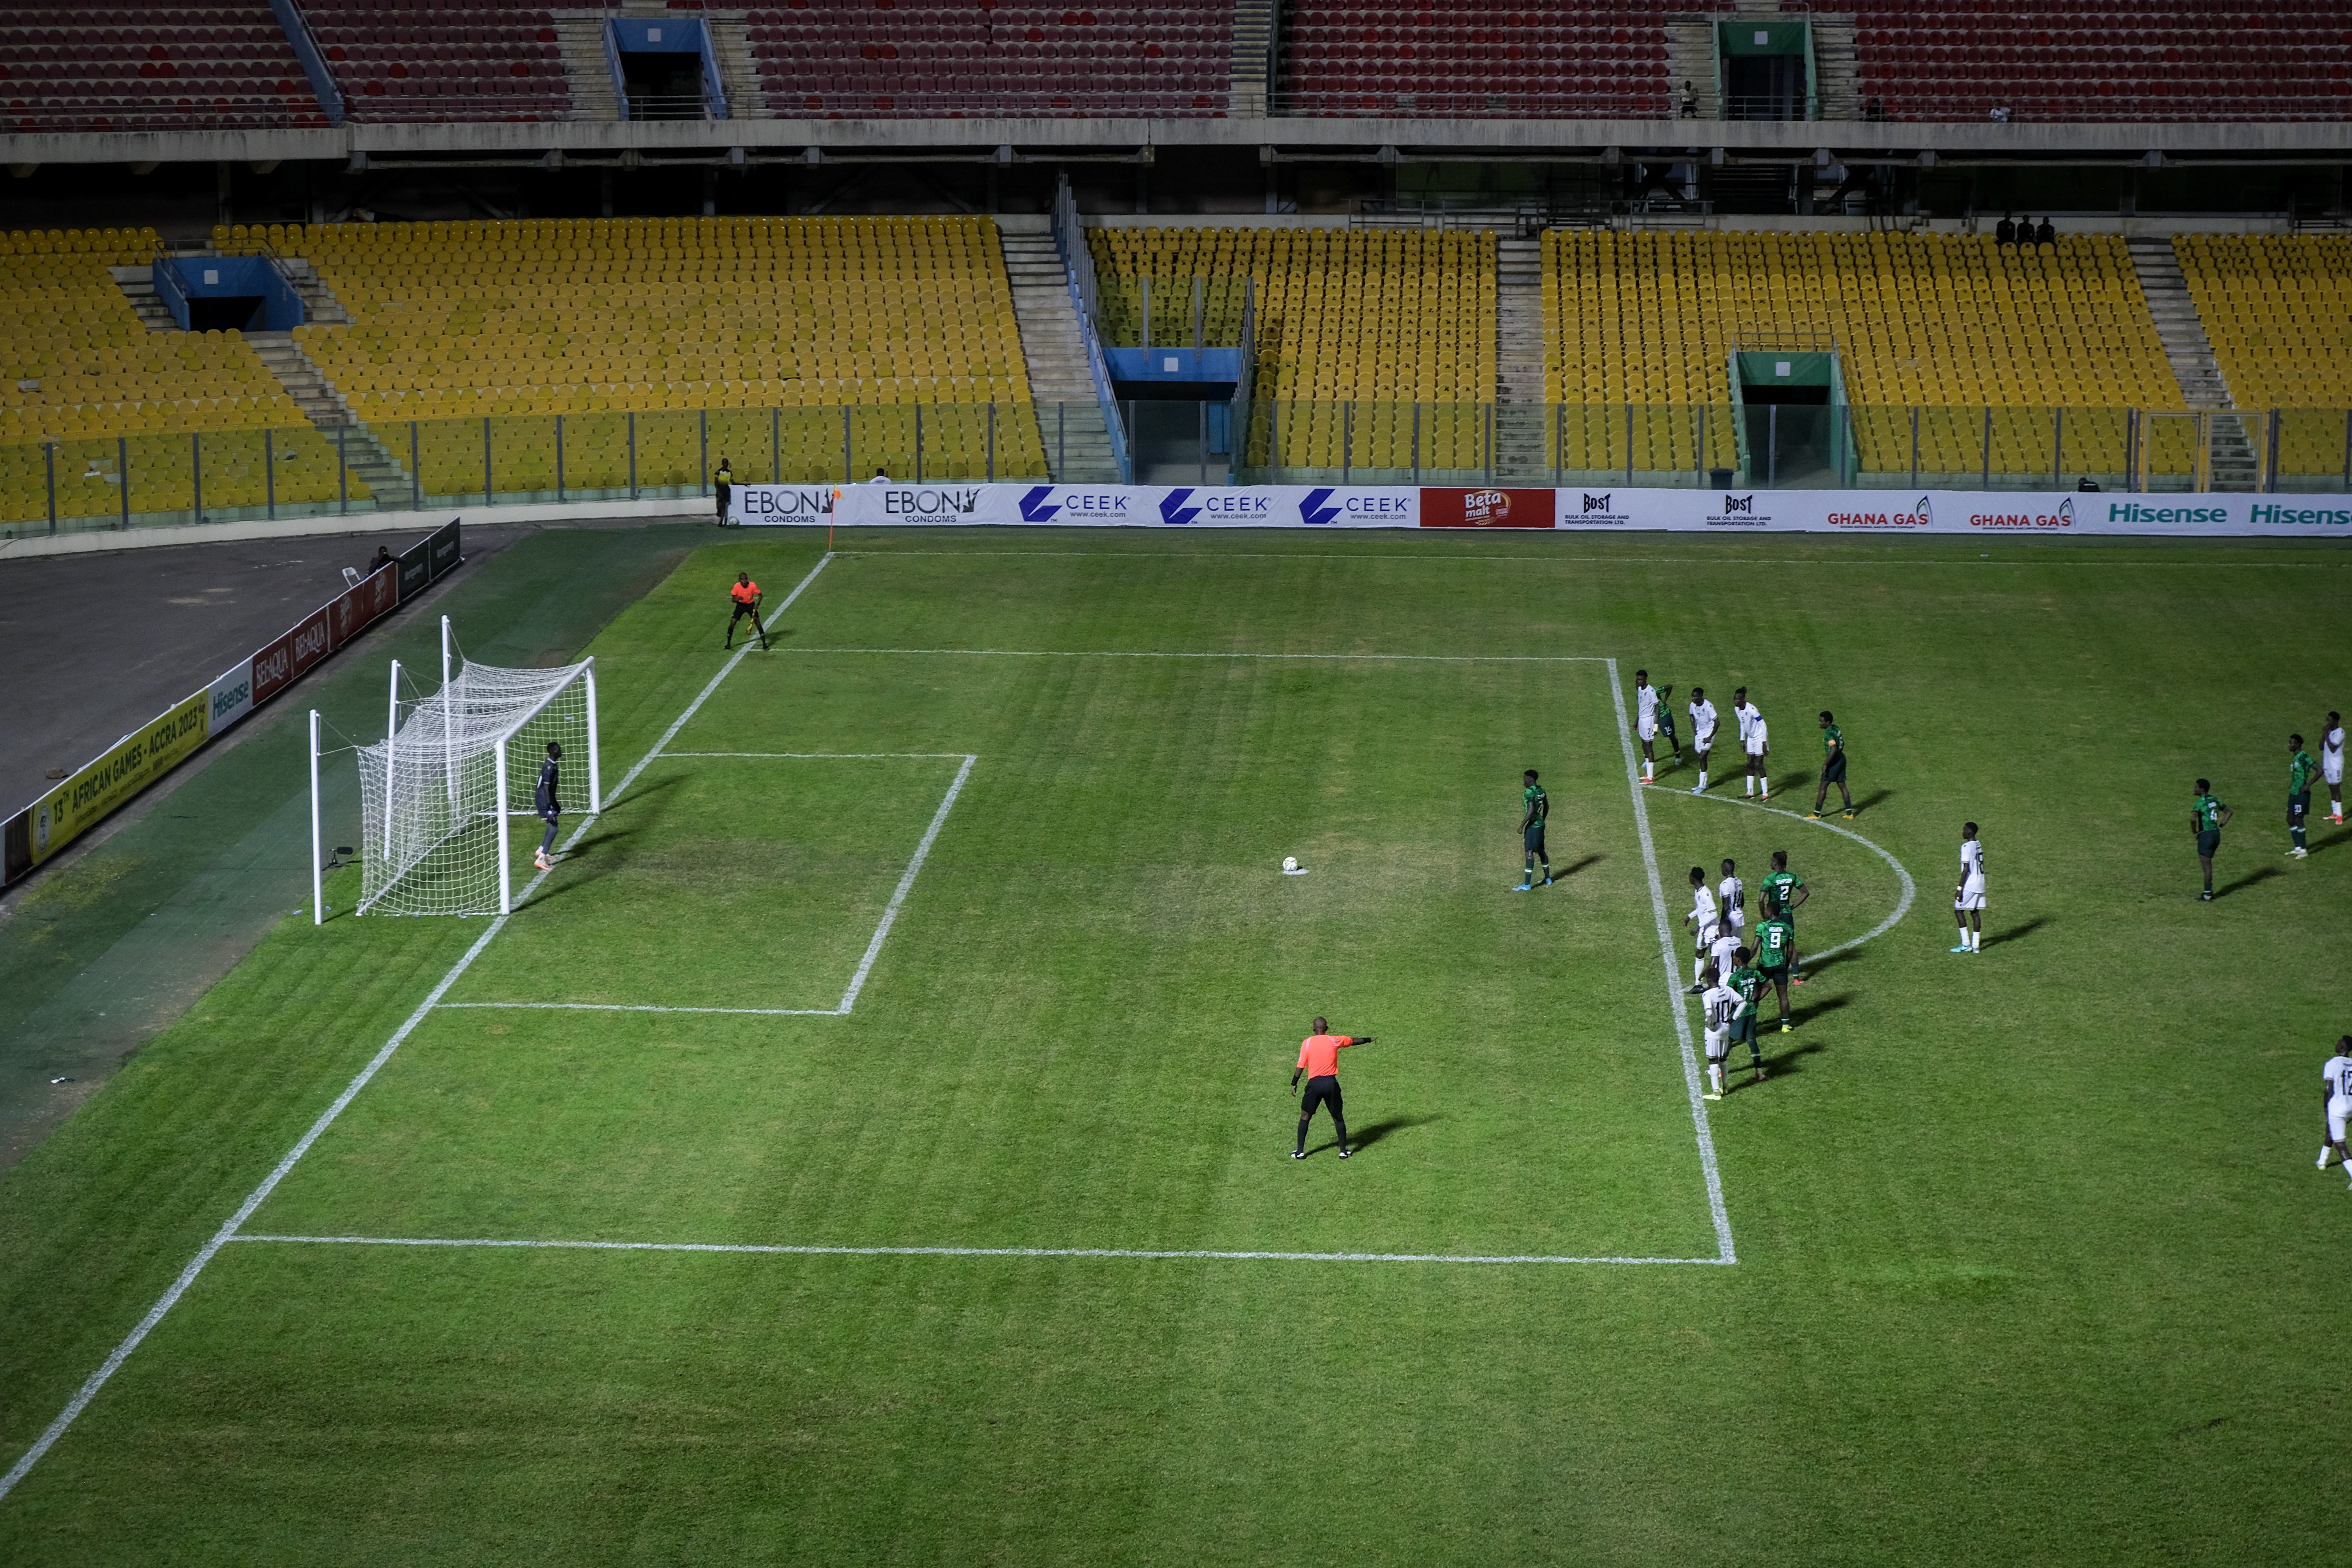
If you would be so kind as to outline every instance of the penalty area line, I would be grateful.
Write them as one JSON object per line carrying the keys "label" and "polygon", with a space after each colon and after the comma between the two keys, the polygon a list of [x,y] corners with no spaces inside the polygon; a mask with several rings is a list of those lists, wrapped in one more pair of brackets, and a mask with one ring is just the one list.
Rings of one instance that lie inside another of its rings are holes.
{"label": "penalty area line", "polygon": [[[189,1289],[223,1246],[236,1237],[243,1225],[291,1171],[502,930],[511,914],[498,916],[279,1162],[181,1271],[163,1295],[70,1398],[66,1406],[0,1479],[0,1500],[5,1499],[65,1433],[111,1377]],[[741,660],[741,653],[730,659],[597,808],[586,814],[563,843],[564,853],[576,845],[600,815],[635,780],[707,700]],[[777,608],[785,609],[812,584],[833,557],[828,552]],[[513,901],[519,909],[551,874],[541,870]]]}
{"label": "penalty area line", "polygon": [[1291,1251],[1278,1250],[1013,1247],[802,1245],[284,1235],[240,1234],[231,1239],[248,1243],[442,1248],[702,1253],[803,1256],[1144,1259],[1490,1265],[1722,1266],[1735,1260],[1726,1257],[1702,1258]]}
{"label": "penalty area line", "polygon": [[1660,947],[1713,1225],[1718,1243],[1720,1263],[1733,1264],[1737,1259],[1718,1166],[1705,1106],[1700,1073],[1693,1046],[1675,945],[1670,935],[1667,912],[1615,658],[1607,659],[1612,696]]}

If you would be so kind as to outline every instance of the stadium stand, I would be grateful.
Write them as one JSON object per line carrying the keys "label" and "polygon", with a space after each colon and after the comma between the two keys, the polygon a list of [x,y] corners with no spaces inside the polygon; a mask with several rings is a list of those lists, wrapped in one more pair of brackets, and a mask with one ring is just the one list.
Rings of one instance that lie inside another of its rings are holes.
{"label": "stadium stand", "polygon": [[[1664,234],[1551,230],[1544,237],[1547,395],[1592,416],[1569,419],[1558,461],[1568,470],[1689,470],[1734,467],[1727,418],[1706,423],[1707,462],[1697,461],[1698,406],[1731,413],[1730,356],[1738,349],[1835,347],[1852,406],[1862,470],[1884,476],[1911,471],[1909,409],[1921,408],[1919,471],[1938,474],[2050,475],[2063,454],[2067,470],[2117,475],[2125,466],[2126,409],[2183,406],[2125,247],[2116,237],[2074,237],[2047,247],[1997,246],[1990,237],[1752,233]],[[2170,436],[2155,457],[2158,472],[2184,460]],[[1984,447],[1986,407],[1992,407],[1990,454]],[[1636,405],[1628,448],[1623,405]],[[2082,410],[2057,426],[2051,409]]]}
{"label": "stadium stand", "polygon": [[1206,117],[1229,111],[1234,7],[1197,0],[1122,5],[1096,0],[1087,7],[875,0],[852,6],[838,0],[793,0],[790,6],[750,11],[748,36],[769,113],[779,117],[1088,116]]}
{"label": "stadium stand", "polygon": [[202,126],[325,127],[329,122],[284,32],[265,0],[177,0],[169,8],[157,5],[14,5],[0,8],[0,102],[5,105],[5,128],[16,131],[171,131]]}
{"label": "stadium stand", "polygon": [[2280,410],[2276,470],[2283,479],[2342,477],[2352,461],[2352,424],[2340,410],[2352,407],[2352,240],[2340,237],[2235,237],[2185,235],[2174,237],[2174,248],[2233,404],[2241,409]]}
{"label": "stadium stand", "polygon": [[[323,502],[338,498],[335,452],[292,403],[238,332],[150,331],[109,268],[145,268],[153,254],[153,231],[9,233],[0,241],[0,522],[16,525],[47,517],[52,479],[60,518],[133,515],[189,513],[201,500],[206,516],[234,516],[248,509]],[[131,472],[128,496],[121,487],[123,463]]]}
{"label": "stadium stand", "polygon": [[1998,107],[2010,118],[2045,121],[2333,121],[2352,115],[2352,20],[2334,0],[2284,0],[2257,11],[2175,3],[2127,7],[2095,0],[2070,0],[2021,16],[2012,5],[1973,0],[1924,8],[1903,0],[1864,0],[1854,7],[1858,62],[1864,93],[1881,100],[1886,118],[1908,121],[1985,121]]}
{"label": "stadium stand", "polygon": [[[1097,227],[1089,235],[1110,340],[1117,343],[1139,342],[1141,279],[1151,277],[1163,297],[1189,300],[1192,278],[1223,280],[1212,329],[1237,342],[1239,279],[1255,280],[1255,401],[1246,462],[1265,467],[1274,450],[1276,412],[1267,400],[1281,405],[1278,468],[1316,472],[1410,469],[1417,454],[1424,469],[1467,470],[1485,468],[1483,409],[1496,396],[1496,237],[1491,233],[1222,228],[1143,229]],[[1190,331],[1189,303],[1176,316],[1185,335]]]}
{"label": "stadium stand", "polygon": [[1557,5],[1519,10],[1486,4],[1454,6],[1370,7],[1350,0],[1304,0],[1285,9],[1280,105],[1288,112],[1326,116],[1391,114],[1418,117],[1519,116],[1669,118],[1673,115],[1664,8]]}
{"label": "stadium stand", "polygon": [[366,121],[539,121],[566,118],[572,107],[552,16],[543,9],[486,6],[465,0],[305,0],[302,9],[352,118]]}
{"label": "stadium stand", "polygon": [[[703,454],[728,458],[739,480],[826,480],[843,478],[844,405],[853,409],[857,472],[916,473],[919,421],[926,474],[937,478],[1042,476],[1044,458],[995,226],[975,218],[736,218],[345,225],[219,235],[225,251],[267,244],[308,259],[352,320],[297,329],[295,336],[331,389],[403,468],[414,456],[425,494],[598,492],[701,484]],[[559,487],[556,416],[564,416]]]}

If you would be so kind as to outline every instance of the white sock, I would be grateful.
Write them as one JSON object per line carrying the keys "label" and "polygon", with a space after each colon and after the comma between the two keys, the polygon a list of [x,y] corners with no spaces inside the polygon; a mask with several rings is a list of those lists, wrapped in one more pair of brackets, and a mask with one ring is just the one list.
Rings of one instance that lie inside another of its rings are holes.
{"label": "white sock", "polygon": [[1980,950],[1981,934],[1980,930],[1972,929],[1969,934],[1969,945],[1972,952]]}
{"label": "white sock", "polygon": [[1644,782],[1649,782],[1652,776],[1653,763],[1645,757],[1643,763],[1643,774]]}
{"label": "white sock", "polygon": [[1718,1064],[1710,1063],[1708,1068],[1710,1082],[1715,1090],[1719,1094],[1722,1092],[1723,1085],[1722,1068]]}
{"label": "white sock", "polygon": [[1769,795],[1769,778],[1759,777],[1760,793]]}
{"label": "white sock", "polygon": [[1707,787],[1708,780],[1708,772],[1703,768],[1699,773],[1698,787],[1702,792]]}

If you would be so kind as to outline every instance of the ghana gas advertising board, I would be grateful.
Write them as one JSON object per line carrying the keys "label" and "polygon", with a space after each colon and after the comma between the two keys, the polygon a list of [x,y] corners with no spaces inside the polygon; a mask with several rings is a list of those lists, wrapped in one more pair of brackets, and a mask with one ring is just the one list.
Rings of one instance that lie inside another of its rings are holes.
{"label": "ghana gas advertising board", "polygon": [[2055,536],[2069,534],[2220,536],[2352,537],[2352,496],[2186,493],[1709,489],[1609,487],[1123,486],[867,482],[856,485],[746,485],[736,487],[729,520],[744,525],[933,526],[996,525],[1182,528],[1444,528],[1447,529]]}

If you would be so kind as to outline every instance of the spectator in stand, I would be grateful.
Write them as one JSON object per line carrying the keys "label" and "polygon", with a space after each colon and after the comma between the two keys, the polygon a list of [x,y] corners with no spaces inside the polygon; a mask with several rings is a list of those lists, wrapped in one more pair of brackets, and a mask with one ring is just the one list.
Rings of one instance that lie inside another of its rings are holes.
{"label": "spectator in stand", "polygon": [[2092,476],[2085,474],[2079,478],[2077,489],[2078,492],[2097,493],[2101,492],[2101,487]]}
{"label": "spectator in stand", "polygon": [[1686,79],[1681,93],[1680,103],[1680,113],[1682,118],[1694,119],[1697,117],[1697,101],[1694,81]]}
{"label": "spectator in stand", "polygon": [[2011,119],[2011,110],[2005,106],[1994,106],[1990,112],[1990,119],[1996,123],[2008,123]]}
{"label": "spectator in stand", "polygon": [[1883,121],[1885,117],[1885,106],[1882,100],[1876,96],[1872,96],[1866,100],[1864,110],[1864,119],[1868,121]]}
{"label": "spectator in stand", "polygon": [[2036,230],[2034,237],[2035,244],[2040,247],[2051,247],[2055,245],[2056,231],[2046,215]]}
{"label": "spectator in stand", "polygon": [[2014,245],[2018,237],[2018,229],[2012,215],[2005,215],[1997,226],[1995,231],[1996,244],[2003,246]]}

